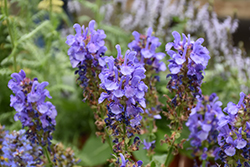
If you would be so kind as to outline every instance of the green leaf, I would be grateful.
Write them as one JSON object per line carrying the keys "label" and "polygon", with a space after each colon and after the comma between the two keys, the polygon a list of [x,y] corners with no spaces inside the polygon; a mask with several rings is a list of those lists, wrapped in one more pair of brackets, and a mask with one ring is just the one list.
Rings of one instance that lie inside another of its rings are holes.
{"label": "green leaf", "polygon": [[143,164],[148,164],[150,161],[148,156],[147,155],[147,150],[143,149],[144,145],[141,145],[139,150],[134,152],[133,153],[133,154],[137,160],[139,160],[143,161]]}
{"label": "green leaf", "polygon": [[98,5],[95,3],[89,2],[85,0],[82,2],[80,3],[82,3],[84,7],[88,8],[95,12],[98,12]]}
{"label": "green leaf", "polygon": [[47,20],[43,22],[33,30],[29,33],[22,36],[18,41],[18,43],[22,43],[21,42],[26,40],[32,37],[33,36],[43,28],[51,23],[50,22],[50,21]]}
{"label": "green leaf", "polygon": [[92,19],[88,16],[84,15],[79,17],[78,16],[78,21],[81,23],[91,20]]}
{"label": "green leaf", "polygon": [[103,24],[102,27],[102,29],[106,32],[110,32],[116,35],[121,36],[125,38],[131,37],[129,36],[131,35],[127,35],[129,34],[124,30],[117,26],[113,26],[115,25],[111,26]]}
{"label": "green leaf", "polygon": [[164,164],[167,157],[167,154],[163,154],[161,155],[157,155],[153,156],[153,158],[151,162],[150,163],[151,167],[161,167],[162,165],[163,164]]}
{"label": "green leaf", "polygon": [[82,161],[81,164],[85,166],[94,166],[98,165],[103,164],[111,157],[111,151],[108,144],[106,143],[102,143],[100,136],[99,138],[93,135],[87,140],[87,141],[84,146],[83,150],[80,153],[79,157]]}
{"label": "green leaf", "polygon": [[151,161],[150,166],[151,167],[156,167],[156,165],[154,161]]}
{"label": "green leaf", "polygon": [[69,86],[69,85],[62,84],[59,84],[55,85],[50,88],[47,89],[51,92],[61,90],[72,92],[76,91],[75,90],[74,87]]}
{"label": "green leaf", "polygon": [[7,76],[11,75],[12,71],[8,68],[4,68],[0,69],[0,75],[9,75]]}

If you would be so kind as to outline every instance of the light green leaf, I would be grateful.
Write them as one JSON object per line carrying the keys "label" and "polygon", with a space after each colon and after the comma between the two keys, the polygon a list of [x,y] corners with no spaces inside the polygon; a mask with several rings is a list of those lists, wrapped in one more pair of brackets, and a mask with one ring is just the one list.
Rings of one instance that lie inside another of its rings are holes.
{"label": "light green leaf", "polygon": [[79,157],[82,161],[81,164],[85,166],[94,166],[98,165],[103,164],[111,157],[111,151],[108,144],[106,143],[102,143],[101,138],[94,135],[92,135],[86,142],[82,151],[80,151]]}
{"label": "light green leaf", "polygon": [[150,161],[148,156],[147,155],[147,150],[143,149],[144,145],[141,145],[139,150],[134,152],[133,153],[133,154],[137,160],[139,160],[143,161],[143,164],[148,164]]}
{"label": "light green leaf", "polygon": [[3,68],[1,69],[0,70],[0,75],[8,75],[8,76],[13,72],[8,68]]}
{"label": "light green leaf", "polygon": [[164,164],[167,157],[167,154],[163,154],[161,155],[157,155],[153,156],[153,158],[151,162],[150,163],[151,167],[161,167],[162,165],[163,164]]}

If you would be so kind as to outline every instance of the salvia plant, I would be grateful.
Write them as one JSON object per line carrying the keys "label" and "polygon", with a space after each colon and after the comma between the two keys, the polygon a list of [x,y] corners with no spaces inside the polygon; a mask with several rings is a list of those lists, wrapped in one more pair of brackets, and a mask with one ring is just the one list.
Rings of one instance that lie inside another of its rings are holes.
{"label": "salvia plant", "polygon": [[[53,138],[61,111],[55,98],[62,96],[70,97],[67,92],[54,93],[48,82],[42,80],[50,77],[45,77],[31,67],[26,67],[27,63],[20,63],[22,58],[26,60],[24,52],[44,54],[46,59],[36,66],[48,72],[51,66],[47,69],[41,66],[48,63],[50,59],[58,62],[57,55],[61,43],[53,43],[58,36],[68,34],[64,42],[62,51],[64,58],[68,55],[68,59],[63,59],[60,64],[69,63],[65,66],[61,65],[57,71],[58,75],[62,75],[64,70],[75,75],[75,83],[80,87],[81,101],[90,107],[95,123],[89,120],[90,127],[102,141],[104,147],[92,151],[98,160],[97,154],[107,146],[109,150],[103,154],[110,154],[105,160],[109,166],[129,167],[156,166],[170,166],[173,156],[184,150],[194,159],[194,166],[223,166],[233,167],[250,166],[250,95],[241,92],[238,103],[230,102],[224,106],[216,93],[205,95],[203,89],[206,69],[214,65],[209,65],[209,60],[220,64],[221,60],[213,56],[225,55],[225,60],[237,56],[243,60],[241,48],[235,47],[229,39],[238,26],[237,20],[229,18],[222,23],[218,21],[216,14],[211,9],[212,5],[205,5],[199,9],[194,1],[152,1],[135,0],[132,4],[131,11],[127,10],[127,1],[114,1],[115,5],[119,4],[122,11],[126,11],[120,20],[120,26],[126,30],[139,29],[130,35],[130,41],[113,40],[109,36],[117,27],[108,26],[101,23],[101,13],[96,14],[96,20],[91,20],[86,27],[77,23],[65,33],[57,34],[56,13],[62,12],[63,1],[52,0],[39,2],[38,10],[41,10],[31,22],[37,22],[38,18],[49,17],[53,25],[49,26],[50,21],[44,21],[33,31],[24,35],[18,35],[14,27],[17,22],[10,20],[7,0],[5,0],[2,9],[4,20],[10,36],[11,48],[11,55],[3,60],[2,65],[10,63],[13,57],[13,68],[11,78],[6,85],[11,91],[9,106],[15,109],[10,119],[20,123],[19,128],[10,128],[0,125],[0,166],[6,167],[37,166],[62,167],[91,166],[86,160],[80,161],[91,152],[82,155],[74,148],[67,147]],[[54,31],[39,41],[35,46],[42,42],[47,43],[39,49],[29,50],[24,43],[43,28]],[[94,10],[100,10],[106,13],[104,21],[116,17],[111,13],[115,12],[111,2],[102,6],[101,0],[96,2],[96,6],[86,0],[81,3]],[[71,13],[80,13],[78,1],[68,1],[68,8]],[[185,26],[178,30],[170,25],[176,20]],[[66,88],[72,92],[78,93],[63,84],[58,88],[53,90]],[[24,11],[25,2],[18,2]],[[52,84],[60,79],[51,77]],[[164,88],[160,89],[158,85],[165,82]],[[141,29],[147,29],[146,34],[140,33]],[[206,38],[196,38],[205,35],[199,32],[204,31]],[[70,109],[70,114],[74,116],[74,109]],[[227,65],[232,65],[231,61],[227,60]],[[28,76],[38,76],[32,79]],[[86,140],[79,137],[77,140]],[[88,147],[97,148],[93,145]],[[188,135],[183,134],[188,131]],[[44,14],[46,10],[48,15]]]}

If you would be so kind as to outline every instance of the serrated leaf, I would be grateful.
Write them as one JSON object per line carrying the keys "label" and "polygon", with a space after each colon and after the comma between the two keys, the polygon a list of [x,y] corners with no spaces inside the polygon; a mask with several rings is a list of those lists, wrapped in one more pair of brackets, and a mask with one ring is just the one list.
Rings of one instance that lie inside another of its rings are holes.
{"label": "serrated leaf", "polygon": [[22,36],[18,41],[18,43],[22,43],[21,42],[26,40],[30,38],[40,31],[41,29],[50,24],[50,21],[47,20],[43,22],[39,25],[33,30],[29,33]]}

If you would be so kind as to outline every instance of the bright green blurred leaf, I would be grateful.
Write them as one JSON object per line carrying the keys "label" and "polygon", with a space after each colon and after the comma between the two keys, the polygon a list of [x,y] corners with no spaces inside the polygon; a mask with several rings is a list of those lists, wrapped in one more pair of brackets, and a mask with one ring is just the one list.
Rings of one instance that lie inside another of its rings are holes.
{"label": "bright green blurred leaf", "polygon": [[96,136],[92,135],[87,141],[84,146],[83,150],[80,153],[79,157],[82,161],[81,164],[85,166],[94,166],[98,165],[103,164],[111,157],[111,152],[108,144],[106,143],[102,143],[101,138]]}

